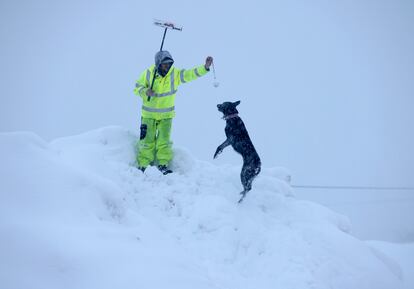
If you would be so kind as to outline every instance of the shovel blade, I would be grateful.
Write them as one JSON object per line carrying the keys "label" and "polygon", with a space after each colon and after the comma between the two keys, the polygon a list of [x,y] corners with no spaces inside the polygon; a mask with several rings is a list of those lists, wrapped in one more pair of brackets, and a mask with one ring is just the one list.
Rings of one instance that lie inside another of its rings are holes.
{"label": "shovel blade", "polygon": [[156,18],[154,21],[154,25],[165,28],[173,29],[174,30],[182,31],[182,27],[179,27],[175,24],[169,21],[157,20]]}

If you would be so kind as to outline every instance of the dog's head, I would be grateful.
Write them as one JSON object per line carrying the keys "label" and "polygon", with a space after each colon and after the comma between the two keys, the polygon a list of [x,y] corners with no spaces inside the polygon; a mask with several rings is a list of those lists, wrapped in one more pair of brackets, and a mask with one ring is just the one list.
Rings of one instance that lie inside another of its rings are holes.
{"label": "dog's head", "polygon": [[235,101],[237,102],[226,102],[217,105],[218,110],[223,113],[224,116],[232,115],[233,114],[237,114],[238,112],[236,108],[240,103],[240,101]]}

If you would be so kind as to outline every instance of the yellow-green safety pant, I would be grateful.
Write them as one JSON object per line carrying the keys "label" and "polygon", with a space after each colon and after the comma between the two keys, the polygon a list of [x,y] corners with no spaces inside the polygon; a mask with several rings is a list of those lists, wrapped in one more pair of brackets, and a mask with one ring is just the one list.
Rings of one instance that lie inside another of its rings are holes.
{"label": "yellow-green safety pant", "polygon": [[155,164],[157,160],[157,165],[168,165],[173,158],[172,143],[170,139],[171,134],[172,118],[159,120],[148,118],[141,118],[141,128],[140,139],[138,145],[137,162],[140,167],[146,167]]}

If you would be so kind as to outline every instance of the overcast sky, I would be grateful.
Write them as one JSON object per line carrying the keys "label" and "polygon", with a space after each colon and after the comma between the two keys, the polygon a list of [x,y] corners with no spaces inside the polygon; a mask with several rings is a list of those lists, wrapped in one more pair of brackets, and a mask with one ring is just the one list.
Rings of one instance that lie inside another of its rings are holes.
{"label": "overcast sky", "polygon": [[188,148],[197,158],[218,163],[241,164],[241,158],[229,148],[216,160],[211,160],[215,149],[224,139],[224,122],[216,109],[218,102],[241,100],[239,110],[265,166],[283,166],[291,171],[295,183],[343,185],[414,185],[414,1],[376,1],[372,0],[328,1],[205,1],[197,3],[193,1],[44,1],[0,0],[0,131],[31,130],[48,140],[110,125],[119,125],[138,132],[141,100],[133,94],[134,84],[140,73],[153,63],[153,57],[159,47],[163,30],[152,25],[152,18],[173,20],[184,27],[182,32],[168,32],[164,47],[173,55],[177,68],[188,68],[202,63],[207,55],[214,56],[219,87],[213,88],[213,74],[181,87],[176,100],[177,116],[173,124],[174,145]]}

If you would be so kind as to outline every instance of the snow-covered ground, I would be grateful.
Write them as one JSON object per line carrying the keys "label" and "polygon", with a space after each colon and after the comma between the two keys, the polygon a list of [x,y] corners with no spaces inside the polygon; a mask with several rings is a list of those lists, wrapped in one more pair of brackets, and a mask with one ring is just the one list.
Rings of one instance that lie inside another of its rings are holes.
{"label": "snow-covered ground", "polygon": [[414,243],[408,244],[398,244],[379,241],[369,241],[368,244],[377,249],[381,251],[390,257],[397,261],[401,268],[405,287],[403,288],[409,289],[414,288]]}
{"label": "snow-covered ground", "polygon": [[289,184],[287,171],[280,168],[263,168],[261,175],[256,179],[252,190],[241,205],[236,204],[241,190],[238,166],[219,166],[197,160],[186,150],[177,148],[173,167],[175,174],[164,176],[152,167],[144,175],[134,167],[134,147],[137,136],[130,131],[117,127],[107,127],[76,136],[60,139],[47,143],[34,134],[21,132],[0,134],[0,288],[8,289],[111,288],[230,288],[365,289],[386,289],[408,288],[412,281],[412,270],[407,269],[413,262],[411,244],[404,247],[375,242],[364,242],[353,236],[349,219],[315,203],[296,198]]}
{"label": "snow-covered ground", "polygon": [[297,197],[310,200],[324,205],[336,211],[349,217],[353,226],[353,233],[359,238],[365,240],[380,240],[399,243],[414,243],[414,191],[408,190],[354,190],[338,189],[332,190],[326,189],[322,190],[312,189],[296,189],[295,193]]}

